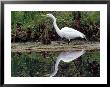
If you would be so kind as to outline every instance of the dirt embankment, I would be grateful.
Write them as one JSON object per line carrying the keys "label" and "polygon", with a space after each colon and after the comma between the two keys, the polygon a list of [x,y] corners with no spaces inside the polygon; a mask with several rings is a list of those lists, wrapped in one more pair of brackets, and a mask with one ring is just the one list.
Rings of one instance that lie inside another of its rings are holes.
{"label": "dirt embankment", "polygon": [[89,51],[92,50],[100,50],[100,42],[94,42],[80,41],[73,41],[75,42],[71,42],[70,44],[63,42],[53,42],[49,45],[44,45],[39,42],[35,43],[37,42],[33,42],[19,43],[12,43],[11,46],[11,52],[34,52],[49,51],[64,51],[75,50],[79,50],[84,49]]}

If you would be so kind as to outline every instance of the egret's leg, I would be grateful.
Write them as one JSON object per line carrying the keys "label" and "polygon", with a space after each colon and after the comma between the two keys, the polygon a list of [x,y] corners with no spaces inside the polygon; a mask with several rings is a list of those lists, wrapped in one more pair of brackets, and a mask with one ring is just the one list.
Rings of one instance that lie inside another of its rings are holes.
{"label": "egret's leg", "polygon": [[60,39],[61,43],[63,40],[61,37]]}
{"label": "egret's leg", "polygon": [[61,45],[62,41],[62,38],[60,38],[60,40],[59,44]]}
{"label": "egret's leg", "polygon": [[69,46],[70,40],[69,38],[68,44]]}

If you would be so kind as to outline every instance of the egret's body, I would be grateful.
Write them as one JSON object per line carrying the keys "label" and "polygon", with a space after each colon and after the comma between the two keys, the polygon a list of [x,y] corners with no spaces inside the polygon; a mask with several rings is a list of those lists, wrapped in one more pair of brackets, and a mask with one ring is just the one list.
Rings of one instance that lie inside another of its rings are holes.
{"label": "egret's body", "polygon": [[85,35],[82,33],[72,28],[66,27],[65,27],[60,30],[57,25],[56,22],[56,18],[51,14],[47,14],[47,16],[51,18],[53,20],[53,24],[55,29],[57,33],[61,38],[65,38],[69,40],[70,41],[72,39],[74,39],[78,37],[85,38]]}
{"label": "egret's body", "polygon": [[[62,35],[62,38],[65,38],[69,40],[70,42],[70,39],[74,39],[78,37],[79,37],[83,38],[84,36],[82,33],[74,29],[67,27],[65,27],[60,30],[60,31]],[[59,36],[60,36],[60,35],[59,34]]]}

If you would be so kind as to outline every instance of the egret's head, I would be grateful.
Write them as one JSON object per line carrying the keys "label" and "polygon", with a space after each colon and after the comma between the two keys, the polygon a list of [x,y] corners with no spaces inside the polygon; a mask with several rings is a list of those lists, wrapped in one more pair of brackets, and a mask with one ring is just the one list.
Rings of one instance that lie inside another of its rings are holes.
{"label": "egret's head", "polygon": [[53,15],[49,13],[48,15],[47,13],[47,17],[53,17]]}
{"label": "egret's head", "polygon": [[52,18],[53,20],[57,20],[56,19],[52,14],[48,14],[45,16]]}

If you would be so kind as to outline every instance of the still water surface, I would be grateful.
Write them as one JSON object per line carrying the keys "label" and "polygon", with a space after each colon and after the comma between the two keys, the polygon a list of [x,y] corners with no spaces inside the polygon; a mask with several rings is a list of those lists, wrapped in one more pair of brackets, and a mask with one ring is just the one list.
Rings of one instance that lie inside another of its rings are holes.
{"label": "still water surface", "polygon": [[25,53],[12,52],[11,69],[11,73],[12,77],[99,77],[100,75],[100,52],[98,51],[86,51],[83,49],[81,50],[76,50],[60,52],[45,52],[47,51],[39,52],[28,52],[30,53],[23,52]]}

